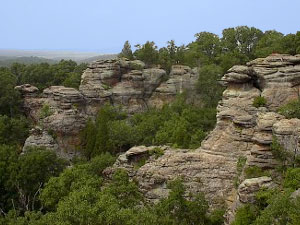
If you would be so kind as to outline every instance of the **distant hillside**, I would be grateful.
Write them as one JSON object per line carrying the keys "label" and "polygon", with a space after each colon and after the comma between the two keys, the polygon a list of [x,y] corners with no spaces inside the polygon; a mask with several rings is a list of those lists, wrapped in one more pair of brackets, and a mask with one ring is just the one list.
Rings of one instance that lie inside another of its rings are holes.
{"label": "distant hillside", "polygon": [[61,51],[40,51],[18,50],[10,50],[0,49],[0,66],[9,66],[13,63],[17,62],[18,63],[30,64],[34,64],[46,62],[52,64],[58,62],[63,59],[68,60],[73,60],[79,63],[88,63],[96,60],[103,59],[109,59],[116,58],[118,54],[102,54],[91,52],[83,52]]}
{"label": "distant hillside", "polygon": [[53,64],[59,61],[56,60],[48,59],[40,57],[36,57],[32,56],[28,57],[6,57],[0,56],[0,66],[10,66],[14,63],[31,64],[46,63]]}
{"label": "distant hillside", "polygon": [[98,60],[113,59],[117,58],[117,54],[104,54],[106,55],[101,55],[88,58],[83,60],[79,60],[78,63],[88,63]]}

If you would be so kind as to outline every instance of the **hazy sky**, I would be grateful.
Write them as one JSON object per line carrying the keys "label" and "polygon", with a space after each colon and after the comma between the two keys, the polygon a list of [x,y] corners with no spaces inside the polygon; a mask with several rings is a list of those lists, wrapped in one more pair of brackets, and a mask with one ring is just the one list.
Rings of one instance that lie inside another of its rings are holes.
{"label": "hazy sky", "polygon": [[223,29],[241,25],[254,26],[264,31],[274,29],[285,34],[294,33],[300,29],[300,0],[0,0],[0,49],[61,50],[91,51],[105,53],[114,53],[120,51],[125,41],[129,40],[131,44],[143,43],[148,40],[153,40],[159,46],[163,46],[169,40],[174,39],[178,45],[187,43],[194,40],[194,34],[203,31],[209,31],[220,35]]}

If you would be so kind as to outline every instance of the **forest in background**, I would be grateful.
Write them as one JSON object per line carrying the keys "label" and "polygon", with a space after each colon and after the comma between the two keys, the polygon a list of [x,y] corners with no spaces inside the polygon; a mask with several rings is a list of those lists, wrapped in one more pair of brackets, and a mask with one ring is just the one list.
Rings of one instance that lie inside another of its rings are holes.
{"label": "forest in background", "polygon": [[[129,117],[122,112],[109,106],[102,107],[95,121],[90,120],[82,133],[82,143],[80,147],[83,157],[75,160],[70,168],[69,163],[59,158],[52,152],[45,149],[31,149],[25,154],[20,154],[24,142],[33,124],[23,114],[21,96],[14,90],[15,86],[26,83],[36,86],[41,90],[52,85],[62,85],[75,88],[79,87],[81,74],[87,66],[70,60],[63,60],[55,64],[44,63],[28,65],[15,63],[8,67],[0,67],[0,225],[37,225],[50,224],[59,225],[146,224],[179,224],[222,224],[223,208],[212,212],[208,211],[208,204],[203,195],[192,196],[189,201],[184,198],[184,187],[179,179],[169,183],[171,191],[169,197],[155,205],[147,204],[138,190],[136,183],[128,180],[128,175],[122,171],[117,171],[110,181],[104,178],[101,173],[106,167],[112,164],[119,153],[134,145],[166,144],[182,148],[197,148],[215,123],[216,105],[220,99],[223,89],[218,82],[222,75],[233,65],[245,63],[258,57],[265,57],[273,53],[300,54],[300,33],[284,35],[274,30],[264,32],[252,27],[242,26],[223,30],[221,37],[209,32],[200,32],[195,35],[195,41],[185,46],[176,46],[175,41],[168,41],[167,46],[159,49],[151,41],[136,46],[136,50],[132,51],[130,43],[126,42],[119,56],[144,61],[149,67],[159,66],[169,72],[172,65],[181,64],[199,68],[199,80],[197,84],[197,90],[202,102],[202,107],[186,104],[184,95],[179,97],[173,104]],[[294,203],[289,200],[288,193],[300,187],[299,166],[294,168],[282,167],[282,189],[271,192],[261,192],[258,205],[249,205],[239,211],[235,224],[272,224],[271,218],[276,218],[282,224],[297,224],[299,217],[296,210],[300,208],[300,201]],[[299,102],[282,107],[283,112],[293,117],[299,117]],[[251,177],[261,175],[262,171],[252,171]],[[274,142],[274,151],[280,152],[280,147]]]}

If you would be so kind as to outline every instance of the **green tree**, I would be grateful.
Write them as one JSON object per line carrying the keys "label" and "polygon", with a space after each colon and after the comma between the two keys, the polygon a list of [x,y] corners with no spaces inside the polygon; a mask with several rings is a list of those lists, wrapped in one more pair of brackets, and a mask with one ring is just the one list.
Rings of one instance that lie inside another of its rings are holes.
{"label": "green tree", "polygon": [[77,89],[78,89],[81,81],[81,73],[71,72],[70,72],[65,79],[62,84],[63,84],[63,86],[67,87],[71,87]]}
{"label": "green tree", "polygon": [[205,106],[210,107],[215,107],[220,99],[223,91],[223,89],[218,82],[218,81],[221,77],[222,73],[222,68],[214,64],[210,64],[212,65],[207,65],[200,68],[199,75],[199,79],[196,87],[199,94],[202,100],[202,102]]}
{"label": "green tree", "polygon": [[13,116],[19,114],[21,102],[20,100],[21,100],[18,92],[14,90],[14,88],[17,84],[17,78],[6,68],[1,68],[0,66],[0,114],[4,115]]}
{"label": "green tree", "polygon": [[204,63],[205,64],[209,63],[214,62],[215,57],[219,54],[221,49],[220,46],[220,40],[218,36],[212,33],[206,32],[200,32],[195,35],[196,38],[197,48],[198,51],[201,55],[202,60]]}
{"label": "green tree", "polygon": [[132,51],[131,46],[128,40],[124,43],[124,44],[123,48],[120,54],[119,53],[119,57],[124,57],[131,60],[133,59],[133,55]]}
{"label": "green tree", "polygon": [[[6,212],[13,207],[12,203],[13,205],[12,199],[16,199],[17,198],[16,194],[15,189],[11,187],[11,183],[10,178],[11,169],[15,167],[17,163],[18,155],[17,149],[15,147],[4,145],[0,145],[0,209],[5,212]],[[0,218],[1,216],[2,212],[1,214],[0,212]]]}
{"label": "green tree", "polygon": [[40,199],[44,207],[45,207],[49,210],[55,210],[57,205],[60,200],[67,196],[72,192],[77,190],[84,186],[85,186],[97,189],[102,185],[103,179],[101,178],[102,172],[106,167],[111,166],[116,159],[107,153],[95,157],[87,163],[76,165],[70,168],[65,169],[58,177],[51,177],[42,190],[40,197]]}
{"label": "green tree", "polygon": [[280,44],[283,51],[281,52],[284,53],[294,55],[297,53],[297,49],[298,47],[296,41],[296,35],[294,34],[289,34],[285,35],[282,39]]}
{"label": "green tree", "polygon": [[96,127],[94,123],[91,119],[89,119],[85,127],[81,133],[81,151],[85,157],[89,160],[90,160],[95,150],[96,136],[97,132]]}
{"label": "green tree", "polygon": [[254,50],[258,42],[263,35],[263,32],[257,28],[244,26],[237,26],[239,27],[225,29],[223,30],[222,45],[223,51],[228,52],[232,52],[236,50],[237,50],[241,53],[246,55],[249,59],[253,58]]}
{"label": "green tree", "polygon": [[284,36],[283,34],[274,30],[269,30],[271,31],[266,31],[258,42],[255,51],[255,56],[258,57],[266,57],[269,55],[273,53],[278,53],[282,52],[282,50],[280,44]]}
{"label": "green tree", "polygon": [[208,213],[207,215],[208,209],[208,204],[204,197],[205,196],[201,193],[194,196],[193,200],[187,200],[184,196],[185,192],[185,188],[180,179],[176,179],[168,184],[168,186],[171,190],[168,198],[164,199],[159,203],[157,204],[156,209],[156,213],[158,214],[159,220],[158,224],[190,225],[195,224],[204,225],[210,223]]}
{"label": "green tree", "polygon": [[147,64],[149,66],[154,65],[158,63],[158,56],[159,58],[157,47],[154,42],[147,41],[144,45],[139,45],[139,44],[135,46],[137,49],[134,53],[134,55],[137,59],[141,60]]}
{"label": "green tree", "polygon": [[25,117],[21,117],[11,118],[5,115],[3,116],[0,115],[0,144],[13,145],[19,146],[19,150],[23,144],[28,136],[29,132],[29,124],[28,119],[27,121]]}
{"label": "green tree", "polygon": [[58,158],[54,152],[44,149],[36,148],[32,148],[27,150],[25,154],[20,155],[18,158],[17,164],[11,169],[10,174],[10,182],[13,189],[17,191],[18,197],[18,207],[22,210],[26,211],[31,210],[35,210],[38,203],[38,195],[40,191],[43,186],[52,176],[56,176],[64,169],[67,164],[65,160]]}

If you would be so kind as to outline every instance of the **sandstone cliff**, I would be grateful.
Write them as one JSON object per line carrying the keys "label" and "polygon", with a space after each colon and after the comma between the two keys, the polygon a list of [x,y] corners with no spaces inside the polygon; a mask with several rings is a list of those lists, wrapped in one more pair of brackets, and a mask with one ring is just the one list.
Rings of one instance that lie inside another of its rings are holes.
{"label": "sandstone cliff", "polygon": [[[273,185],[271,177],[262,177],[243,181],[243,178],[238,178],[237,163],[240,158],[246,158],[246,167],[256,166],[264,169],[268,168],[272,169],[277,163],[270,149],[273,135],[277,137],[280,144],[293,154],[298,154],[300,119],[286,119],[275,112],[279,106],[299,97],[300,73],[300,56],[278,55],[272,55],[266,58],[257,59],[244,66],[234,66],[223,76],[222,80],[228,88],[224,91],[222,100],[218,103],[217,123],[216,127],[204,141],[199,149],[191,150],[172,149],[168,147],[162,147],[164,154],[156,158],[150,157],[153,147],[135,147],[119,157],[113,168],[107,170],[106,173],[110,174],[110,170],[117,168],[125,168],[133,178],[137,180],[141,190],[150,201],[154,201],[167,195],[168,191],[166,182],[177,177],[182,177],[189,193],[203,191],[212,207],[225,203],[228,209],[227,216],[230,222],[236,208],[241,204],[253,201],[254,193],[261,187],[269,187]],[[260,96],[266,99],[265,107],[254,108],[253,101]],[[150,158],[145,164],[138,169],[135,165],[141,156]],[[233,183],[237,178],[241,183],[237,189]]]}
{"label": "sandstone cliff", "polygon": [[[131,114],[144,111],[151,107],[160,107],[164,104],[171,102],[175,99],[176,95],[186,90],[193,93],[195,84],[198,78],[198,73],[196,69],[193,70],[186,66],[174,65],[168,75],[163,69],[155,68],[146,68],[144,62],[137,60],[131,61],[124,59],[114,59],[112,60],[101,60],[91,63],[82,75],[80,86],[78,90],[61,86],[54,86],[47,88],[40,94],[37,88],[27,84],[16,87],[24,96],[24,105],[25,111],[30,118],[38,125],[37,130],[42,129],[41,133],[33,131],[30,137],[26,140],[25,147],[34,145],[37,146],[43,146],[54,149],[62,156],[66,158],[72,158],[76,154],[76,147],[79,143],[79,134],[89,117],[94,118],[98,112],[99,108],[105,104],[111,104],[117,106],[122,106],[122,109]],[[54,141],[47,136],[49,134],[54,134]],[[44,141],[34,141],[42,138]]]}
{"label": "sandstone cliff", "polygon": [[[276,136],[280,144],[293,155],[299,154],[300,119],[287,119],[277,113],[278,108],[289,101],[299,97],[300,73],[300,56],[279,55],[275,54],[265,58],[256,59],[243,66],[234,66],[223,76],[222,80],[227,87],[217,108],[217,123],[215,128],[202,143],[201,148],[194,150],[176,149],[166,146],[159,147],[160,154],[155,154],[156,147],[134,147],[119,157],[114,166],[104,171],[108,176],[117,168],[125,168],[129,173],[131,177],[139,182],[139,187],[149,201],[154,201],[168,195],[167,182],[177,177],[182,177],[188,192],[204,192],[212,207],[225,203],[228,209],[227,216],[230,222],[236,208],[242,204],[253,201],[254,193],[261,187],[269,187],[274,185],[270,177],[263,177],[244,180],[243,176],[237,172],[237,163],[240,158],[246,158],[246,167],[255,166],[265,169],[272,169],[278,164],[270,149],[272,137]],[[41,96],[37,94],[36,88],[28,85],[18,87],[23,93],[25,97],[25,106],[30,116],[36,121],[40,121],[43,131],[54,131],[58,134],[56,139],[60,149],[66,149],[78,142],[78,133],[89,116],[94,116],[98,108],[107,102],[116,105],[122,105],[130,113],[140,112],[150,106],[159,106],[170,101],[185,88],[192,87],[197,79],[197,72],[185,66],[174,66],[168,77],[163,70],[155,68],[147,69],[141,61],[113,60],[91,63],[82,76],[82,80],[79,91],[70,88],[60,87],[51,87],[45,90]],[[258,97],[264,97],[267,105],[257,108],[253,106],[253,102]],[[45,104],[50,106],[50,114],[40,119],[40,112]],[[47,142],[54,142],[49,138],[45,137],[43,144]],[[141,159],[146,160],[144,165],[137,164]],[[234,186],[236,179],[240,184],[238,188]],[[34,135],[46,136],[42,131]],[[35,138],[31,137],[26,143],[30,143]]]}

